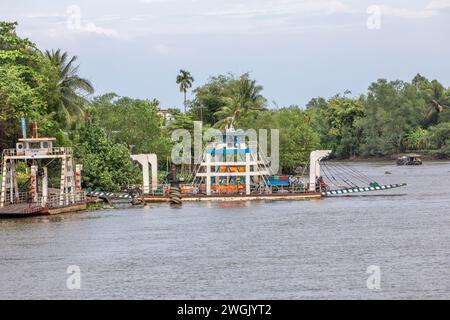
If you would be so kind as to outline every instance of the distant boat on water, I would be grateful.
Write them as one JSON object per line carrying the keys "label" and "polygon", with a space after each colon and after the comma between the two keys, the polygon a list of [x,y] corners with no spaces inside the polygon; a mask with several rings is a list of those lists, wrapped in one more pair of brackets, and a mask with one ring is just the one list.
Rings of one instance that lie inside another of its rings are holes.
{"label": "distant boat on water", "polygon": [[422,165],[421,155],[417,154],[409,154],[405,155],[398,157],[397,161],[397,165]]}

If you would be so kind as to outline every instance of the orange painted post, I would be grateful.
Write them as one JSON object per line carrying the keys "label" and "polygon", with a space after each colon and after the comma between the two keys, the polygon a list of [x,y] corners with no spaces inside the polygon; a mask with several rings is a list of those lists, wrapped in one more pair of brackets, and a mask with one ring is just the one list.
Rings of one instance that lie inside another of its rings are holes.
{"label": "orange painted post", "polygon": [[30,191],[32,198],[32,200],[35,204],[38,200],[37,185],[37,174],[38,168],[36,165],[32,165],[31,167],[30,186]]}

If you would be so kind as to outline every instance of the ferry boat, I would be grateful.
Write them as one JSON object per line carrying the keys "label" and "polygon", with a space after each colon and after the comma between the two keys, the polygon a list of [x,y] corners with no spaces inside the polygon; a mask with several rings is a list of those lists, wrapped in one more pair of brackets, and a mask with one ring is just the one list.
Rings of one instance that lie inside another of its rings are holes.
{"label": "ferry boat", "polygon": [[[31,138],[26,137],[26,133],[16,144],[16,148],[10,149],[4,149],[2,153],[0,193],[0,217],[18,217],[53,214],[82,210],[86,209],[87,204],[84,192],[81,188],[81,165],[74,166],[72,149],[64,147],[53,147],[55,138],[37,137],[37,126]],[[49,165],[60,167],[60,184],[58,189],[49,188]],[[24,183],[20,184],[18,174],[20,162],[25,167],[29,179]]]}
{"label": "ferry boat", "polygon": [[[332,183],[332,179],[324,180],[321,170],[321,162],[330,155],[331,150],[318,150],[311,152],[309,163],[309,176],[280,176],[271,171],[270,160],[266,155],[259,151],[256,141],[249,141],[244,132],[227,129],[213,137],[213,142],[209,144],[203,153],[201,161],[196,167],[191,182],[187,183],[177,179],[175,171],[167,183],[159,185],[149,183],[148,160],[152,165],[152,170],[156,165],[156,155],[137,155],[131,156],[142,164],[144,185],[142,190],[147,190],[141,197],[144,202],[172,202],[177,204],[188,201],[230,201],[253,200],[286,200],[319,199],[323,197],[384,190],[403,186],[406,184],[397,184],[381,185],[372,180],[367,180],[367,185],[359,186],[355,184],[340,185]],[[152,171],[152,178],[156,176]]]}

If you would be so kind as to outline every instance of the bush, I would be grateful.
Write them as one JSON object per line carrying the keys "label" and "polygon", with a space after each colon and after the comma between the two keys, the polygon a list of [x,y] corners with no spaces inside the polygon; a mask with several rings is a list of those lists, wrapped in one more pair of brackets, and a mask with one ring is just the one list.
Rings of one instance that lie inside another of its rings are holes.
{"label": "bush", "polygon": [[75,146],[75,156],[79,162],[83,164],[83,181],[84,187],[99,188],[105,191],[118,191],[127,186],[140,183],[140,171],[138,166],[133,164],[131,159],[129,150],[123,145],[112,142],[108,137],[105,130],[93,125],[91,125],[80,129]]}

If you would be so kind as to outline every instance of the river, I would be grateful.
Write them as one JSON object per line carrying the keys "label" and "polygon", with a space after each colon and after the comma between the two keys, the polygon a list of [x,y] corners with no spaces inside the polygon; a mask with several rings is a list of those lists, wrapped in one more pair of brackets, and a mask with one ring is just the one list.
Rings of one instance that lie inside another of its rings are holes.
{"label": "river", "polygon": [[[398,167],[389,163],[347,163],[382,183],[409,183],[406,187],[391,190],[381,193],[376,192],[322,200],[224,203],[188,203],[177,209],[164,204],[134,208],[67,214],[57,216],[0,220],[0,299],[223,299],[441,299],[450,297],[450,163],[436,162],[417,167]],[[66,285],[67,267],[75,264],[80,270],[80,289],[69,290]],[[367,278],[378,275],[380,287],[367,286]],[[367,273],[369,265],[377,270],[376,274]]]}

